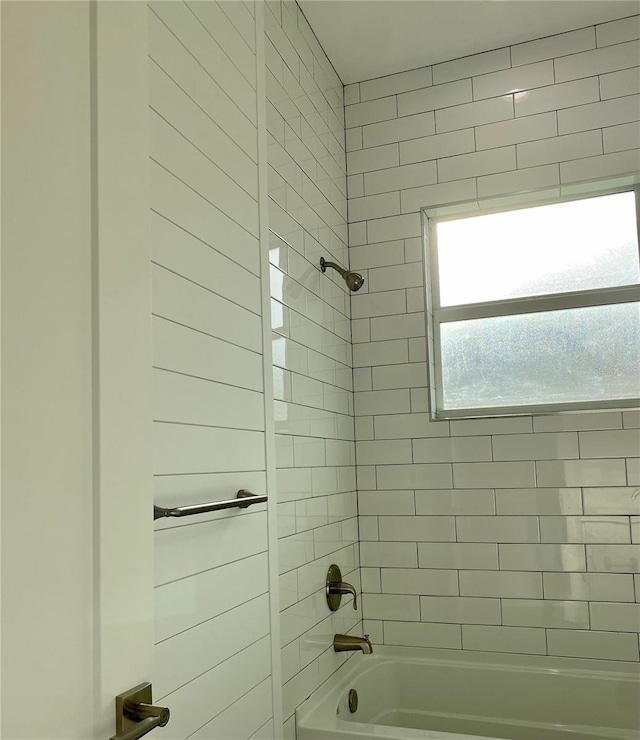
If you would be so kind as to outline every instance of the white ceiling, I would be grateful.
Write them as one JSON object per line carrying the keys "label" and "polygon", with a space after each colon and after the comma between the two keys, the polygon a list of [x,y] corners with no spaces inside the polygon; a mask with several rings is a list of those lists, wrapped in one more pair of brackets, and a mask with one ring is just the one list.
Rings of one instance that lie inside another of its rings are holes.
{"label": "white ceiling", "polygon": [[640,13],[640,2],[623,0],[297,0],[344,84],[360,81],[453,59],[464,56]]}

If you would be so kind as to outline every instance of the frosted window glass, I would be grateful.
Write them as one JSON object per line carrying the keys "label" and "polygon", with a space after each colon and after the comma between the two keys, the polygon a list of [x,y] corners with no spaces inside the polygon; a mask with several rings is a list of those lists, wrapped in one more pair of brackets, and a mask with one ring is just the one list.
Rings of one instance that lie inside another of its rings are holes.
{"label": "frosted window glass", "polygon": [[620,304],[452,322],[441,325],[442,380],[444,408],[453,409],[499,407],[629,399],[640,398],[640,303]]}
{"label": "frosted window glass", "polygon": [[440,306],[459,305],[558,293],[637,284],[640,280],[640,269],[634,192],[616,194],[442,222],[437,224],[437,245],[440,297]]}

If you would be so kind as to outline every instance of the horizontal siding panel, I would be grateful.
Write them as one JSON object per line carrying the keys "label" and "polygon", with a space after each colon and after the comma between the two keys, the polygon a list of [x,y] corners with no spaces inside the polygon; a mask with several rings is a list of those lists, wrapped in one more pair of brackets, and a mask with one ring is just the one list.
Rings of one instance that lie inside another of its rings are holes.
{"label": "horizontal siding panel", "polygon": [[271,719],[273,698],[271,679],[266,679],[245,694],[224,711],[218,715],[197,732],[190,736],[190,740],[211,740],[211,738],[254,738],[258,740],[274,737],[274,732]]}
{"label": "horizontal siding panel", "polygon": [[154,473],[158,475],[167,474],[225,472],[236,470],[264,470],[264,435],[260,432],[232,430],[176,424],[156,423],[154,427]]}
{"label": "horizontal siding panel", "polygon": [[255,40],[255,20],[252,13],[249,9],[252,3],[247,4],[243,2],[223,2],[218,4],[223,12],[231,22],[247,45],[251,50],[255,52],[256,45]]}
{"label": "horizontal siding panel", "polygon": [[187,2],[187,6],[203,25],[224,51],[228,57],[254,89],[256,88],[256,58],[254,52],[227,16],[219,3],[215,2],[204,3],[200,2]]}
{"label": "horizontal siding panel", "polygon": [[216,41],[219,31],[215,37],[210,34],[185,2],[155,2],[150,5],[152,14],[156,14],[197,62],[228,96],[226,104],[234,104],[252,123],[256,125],[256,92]]}
{"label": "horizontal siding panel", "polygon": [[257,145],[256,126],[230,100],[226,94],[154,13],[149,13],[149,53],[152,60],[160,67],[194,100],[204,109],[207,113],[253,160],[257,162]]}
{"label": "horizontal siding panel", "polygon": [[156,213],[151,212],[150,227],[152,261],[202,286],[224,298],[234,301],[241,295],[243,305],[256,314],[261,314],[261,303],[260,282],[258,277],[216,250]]}
{"label": "horizontal siding panel", "polygon": [[155,532],[155,577],[156,585],[161,586],[212,569],[222,568],[237,561],[265,552],[267,547],[266,513],[240,510],[234,515],[215,521],[190,523]]}
{"label": "horizontal siding panel", "polygon": [[271,661],[269,637],[265,637],[248,648],[195,679],[185,686],[172,693],[167,701],[171,707],[172,738],[186,738],[245,695],[247,691],[265,680],[270,674]]}
{"label": "horizontal siding panel", "polygon": [[171,692],[243,650],[269,633],[269,594],[263,594],[220,615],[207,620],[156,645],[156,668],[153,682],[156,695],[163,696]]}
{"label": "horizontal siding panel", "polygon": [[149,68],[149,85],[150,107],[183,135],[233,179],[244,187],[253,197],[257,198],[257,172],[256,163],[210,115],[203,107],[204,102],[193,99],[155,63],[150,63]]}
{"label": "horizontal siding panel", "polygon": [[[266,491],[258,188],[255,20],[245,3],[156,2],[149,9],[150,59],[150,200],[151,206],[154,422],[153,429],[154,503],[170,507],[232,499],[242,487],[261,495]],[[156,692],[167,697],[172,710],[172,738],[252,737],[272,721],[272,701],[267,514],[264,502],[248,510],[234,508],[187,519],[160,519],[155,525]]]}
{"label": "horizontal siding panel", "polygon": [[263,393],[221,384],[197,378],[156,369],[153,374],[153,412],[155,421],[254,430],[260,431],[264,429],[264,416]]}
{"label": "horizontal siding panel", "polygon": [[256,237],[258,234],[258,208],[257,201],[184,137],[155,112],[150,111],[150,142],[152,159],[166,169],[222,212]]}
{"label": "horizontal siding panel", "polygon": [[262,391],[262,360],[259,354],[165,319],[153,316],[152,329],[153,343],[153,361],[154,367],[258,391]]}
{"label": "horizontal siding panel", "polygon": [[260,317],[244,308],[221,297],[161,267],[154,265],[152,269],[153,312],[154,314],[247,348],[259,353],[262,348],[262,330]]}
{"label": "horizontal siding panel", "polygon": [[260,596],[268,592],[268,558],[266,553],[262,553],[230,564],[224,567],[202,572],[191,577],[173,582],[155,589],[155,614],[156,642],[160,643],[203,622]]}
{"label": "horizontal siding panel", "polygon": [[155,211],[255,274],[259,276],[259,246],[257,238],[188,186],[162,167],[153,162],[151,164],[150,197],[151,209]]}

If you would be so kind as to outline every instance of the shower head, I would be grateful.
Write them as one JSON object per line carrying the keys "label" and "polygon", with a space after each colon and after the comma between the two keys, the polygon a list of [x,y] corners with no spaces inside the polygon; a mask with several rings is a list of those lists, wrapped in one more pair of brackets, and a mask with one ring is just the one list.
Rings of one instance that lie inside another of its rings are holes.
{"label": "shower head", "polygon": [[326,267],[331,267],[337,271],[344,279],[350,291],[355,292],[359,290],[363,285],[365,281],[363,277],[359,273],[347,271],[335,263],[326,261],[323,257],[320,260],[320,266],[322,273],[326,272]]}
{"label": "shower head", "polygon": [[348,287],[350,291],[355,292],[359,290],[364,284],[364,279],[362,275],[358,273],[354,272],[347,272],[344,277]]}

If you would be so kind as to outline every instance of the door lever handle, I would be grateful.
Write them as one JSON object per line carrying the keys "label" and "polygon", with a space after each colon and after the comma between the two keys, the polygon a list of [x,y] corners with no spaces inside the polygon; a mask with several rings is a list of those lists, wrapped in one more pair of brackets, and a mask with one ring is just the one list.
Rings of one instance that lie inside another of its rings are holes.
{"label": "door lever handle", "polygon": [[152,705],[152,687],[150,683],[143,683],[116,697],[116,734],[109,740],[137,740],[157,727],[163,727],[169,722],[170,712],[168,708]]}
{"label": "door lever handle", "polygon": [[125,716],[129,719],[137,723],[147,719],[159,719],[158,726],[164,726],[168,723],[170,716],[170,712],[168,708],[141,703],[125,703],[123,711]]}

